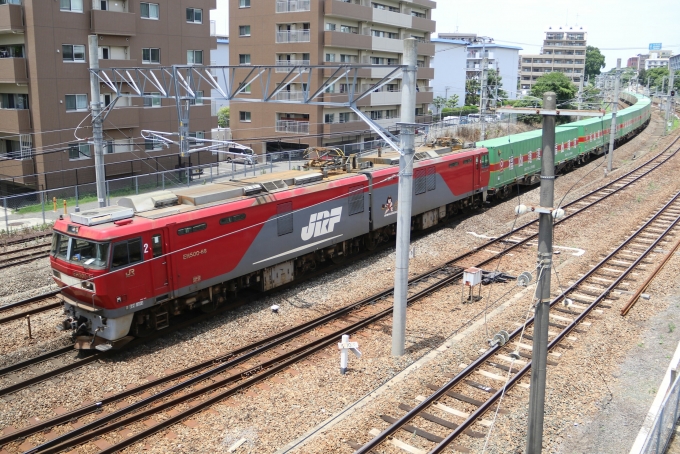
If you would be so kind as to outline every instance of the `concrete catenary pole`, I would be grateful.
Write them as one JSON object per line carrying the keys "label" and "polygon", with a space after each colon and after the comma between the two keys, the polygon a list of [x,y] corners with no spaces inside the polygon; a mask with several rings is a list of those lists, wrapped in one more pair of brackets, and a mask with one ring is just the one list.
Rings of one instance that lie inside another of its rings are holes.
{"label": "concrete catenary pole", "polygon": [[670,68],[669,73],[669,82],[666,101],[665,127],[664,130],[665,134],[670,133],[672,124],[672,101],[671,92],[673,91],[674,81],[674,70]]}
{"label": "concrete catenary pole", "polygon": [[[106,188],[103,149],[103,130],[101,114],[101,105],[99,83],[97,75],[91,72],[90,77],[91,101],[91,111],[94,148],[95,170],[96,186],[98,203],[99,207],[106,207]],[[99,70],[98,45],[98,35],[88,35],[90,69]]]}
{"label": "concrete catenary pole", "polygon": [[[550,295],[553,242],[553,216],[549,213],[539,213],[538,276],[534,324],[530,387],[528,431],[526,454],[540,454],[542,449],[542,442],[546,380]],[[552,210],[554,201],[554,187],[555,171],[554,160],[555,138],[555,114],[543,116],[541,164],[540,207]],[[545,92],[543,99],[543,110],[556,111],[556,94],[552,92]]]}
{"label": "concrete catenary pole", "polygon": [[617,64],[615,78],[614,95],[612,100],[611,111],[612,117],[611,122],[610,135],[607,164],[607,171],[609,174],[612,170],[613,154],[615,143],[617,127],[616,120],[618,106],[619,94],[620,76],[621,58],[617,59]]}
{"label": "concrete catenary pole", "polygon": [[482,47],[482,58],[481,79],[480,104],[480,112],[481,132],[480,136],[481,140],[485,140],[485,125],[486,103],[487,81],[487,70],[488,60],[485,48],[486,39],[484,37]]}
{"label": "concrete catenary pole", "polygon": [[402,154],[400,158],[400,170],[398,187],[396,257],[394,288],[392,346],[392,356],[403,356],[405,348],[406,310],[407,306],[410,235],[412,201],[413,193],[413,164],[415,149],[415,126],[416,84],[417,58],[417,41],[413,38],[406,38],[404,42],[403,64],[407,65],[402,76],[402,95],[401,120],[398,124],[401,134],[401,140]]}

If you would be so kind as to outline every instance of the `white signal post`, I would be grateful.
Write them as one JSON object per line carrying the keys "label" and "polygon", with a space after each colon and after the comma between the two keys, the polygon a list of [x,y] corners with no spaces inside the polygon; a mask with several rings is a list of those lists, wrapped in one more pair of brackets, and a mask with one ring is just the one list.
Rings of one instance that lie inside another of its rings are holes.
{"label": "white signal post", "polygon": [[342,341],[338,343],[338,347],[341,353],[340,364],[340,370],[341,374],[345,375],[347,370],[348,364],[348,354],[350,350],[358,359],[361,358],[361,353],[358,349],[358,342],[350,342],[350,338],[349,335],[342,335]]}

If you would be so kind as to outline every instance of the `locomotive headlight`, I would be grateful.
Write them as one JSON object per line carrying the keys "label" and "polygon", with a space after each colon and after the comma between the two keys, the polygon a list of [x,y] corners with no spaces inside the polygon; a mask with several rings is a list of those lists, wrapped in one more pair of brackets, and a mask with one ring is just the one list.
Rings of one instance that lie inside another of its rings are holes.
{"label": "locomotive headlight", "polygon": [[82,281],[81,284],[82,288],[94,292],[94,285],[92,282],[86,281]]}

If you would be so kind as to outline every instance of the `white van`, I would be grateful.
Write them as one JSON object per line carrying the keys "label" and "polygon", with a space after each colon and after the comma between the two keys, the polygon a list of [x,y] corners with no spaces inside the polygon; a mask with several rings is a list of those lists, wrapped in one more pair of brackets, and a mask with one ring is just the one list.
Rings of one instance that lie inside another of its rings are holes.
{"label": "white van", "polygon": [[469,114],[468,117],[468,121],[471,123],[476,123],[480,121],[480,114]]}
{"label": "white van", "polygon": [[445,117],[442,121],[442,125],[446,127],[447,126],[452,126],[460,124],[460,117],[456,116],[447,116],[449,117]]}
{"label": "white van", "polygon": [[224,161],[228,162],[243,163],[241,164],[253,165],[257,163],[257,157],[252,149],[248,148],[236,148],[230,147],[226,153],[222,153],[224,156]]}

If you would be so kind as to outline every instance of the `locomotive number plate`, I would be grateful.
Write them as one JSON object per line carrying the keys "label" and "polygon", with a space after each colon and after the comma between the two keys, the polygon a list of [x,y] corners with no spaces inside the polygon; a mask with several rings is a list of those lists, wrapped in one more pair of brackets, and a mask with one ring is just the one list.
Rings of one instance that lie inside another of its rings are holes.
{"label": "locomotive number plate", "polygon": [[195,251],[185,254],[183,254],[183,258],[184,260],[199,256],[207,253],[207,249],[204,249]]}

